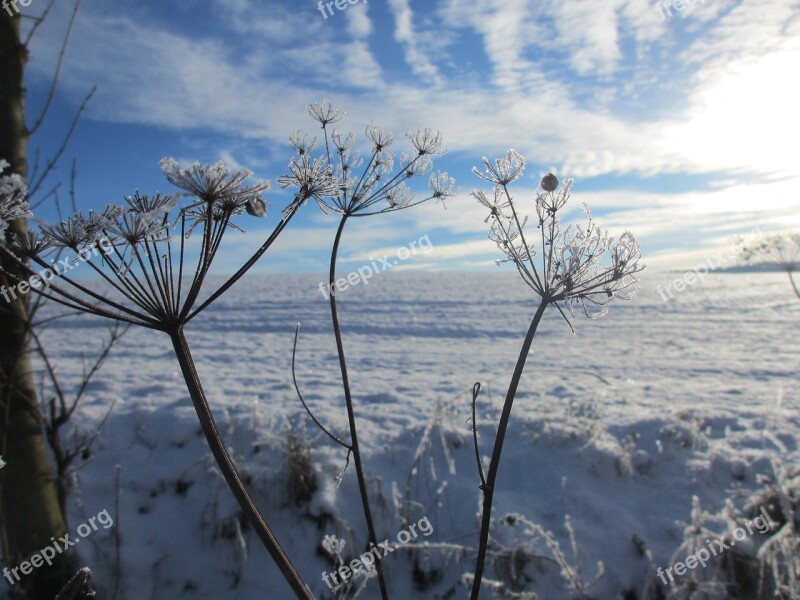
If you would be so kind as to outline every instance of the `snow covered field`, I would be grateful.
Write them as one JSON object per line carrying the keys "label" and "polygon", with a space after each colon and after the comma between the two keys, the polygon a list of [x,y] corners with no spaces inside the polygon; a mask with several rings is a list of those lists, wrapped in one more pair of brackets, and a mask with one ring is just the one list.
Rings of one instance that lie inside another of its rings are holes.
{"label": "snow covered field", "polygon": [[[566,579],[592,584],[602,560],[605,573],[586,593],[597,599],[664,597],[691,578],[709,578],[741,548],[764,543],[758,534],[665,587],[654,574],[688,555],[681,547],[696,495],[712,535],[729,534],[737,524],[725,518],[726,505],[744,523],[748,502],[768,485],[759,476],[772,476],[774,464],[797,465],[800,424],[800,306],[784,274],[712,274],[664,303],[654,290],[679,275],[647,271],[638,300],[612,305],[609,315],[595,322],[576,315],[574,336],[555,310],[548,311],[534,343],[515,404],[495,497],[495,557],[486,575],[511,589],[535,591],[544,599],[580,597]],[[460,578],[473,569],[480,496],[469,418],[472,384],[481,381],[478,415],[481,453],[489,455],[498,411],[536,300],[513,272],[428,274],[388,273],[338,294],[342,328],[379,536],[393,540],[407,525],[427,516],[434,531],[383,559],[394,598],[464,598],[468,594]],[[117,400],[86,464],[77,472],[70,500],[70,528],[107,508],[116,523],[80,541],[79,552],[110,599],[115,561],[121,563],[118,598],[289,598],[291,593],[254,535],[240,524],[237,506],[211,459],[166,336],[136,328],[123,339],[94,383],[74,423],[90,432]],[[248,276],[188,328],[189,341],[215,414],[268,520],[317,597],[332,597],[320,574],[333,566],[320,544],[327,533],[344,539],[347,559],[360,554],[366,537],[352,464],[337,489],[336,478],[345,465],[345,454],[317,431],[306,416],[291,383],[291,354],[295,323],[301,323],[297,375],[306,399],[321,422],[345,437],[346,418],[327,301],[317,289],[322,277],[310,275]],[[81,372],[81,352],[94,355],[108,325],[98,318],[74,317],[54,323],[45,336],[62,378],[76,386]],[[309,503],[291,503],[285,446],[290,425],[310,442],[317,487]],[[501,520],[513,512],[553,534],[570,568],[557,564],[554,548],[521,519]],[[374,579],[360,598],[380,597]],[[574,556],[567,525],[577,541],[579,561]],[[483,598],[495,596],[486,584]]]}

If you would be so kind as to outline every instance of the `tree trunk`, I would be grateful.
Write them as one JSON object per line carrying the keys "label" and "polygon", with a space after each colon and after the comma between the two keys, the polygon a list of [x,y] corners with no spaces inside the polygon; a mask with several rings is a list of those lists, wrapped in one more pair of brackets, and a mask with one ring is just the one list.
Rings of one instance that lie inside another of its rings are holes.
{"label": "tree trunk", "polygon": [[[51,537],[59,538],[66,533],[65,517],[61,512],[41,426],[36,408],[37,401],[31,369],[30,340],[27,330],[28,300],[21,295],[17,301],[10,303],[1,300],[0,313],[0,451],[8,465],[0,471],[0,529],[2,536],[4,560],[8,561],[9,575],[15,591],[27,590],[28,598],[53,599],[74,572],[68,554],[58,554],[50,567],[45,564],[27,576],[18,571],[21,581],[17,583],[10,569],[52,543]],[[22,79],[28,51],[21,43],[19,14],[10,15],[3,9],[0,13],[0,158],[9,161],[11,171],[27,178],[27,143],[28,133],[25,122],[25,89]],[[26,221],[16,221],[9,229],[23,234],[26,230]],[[0,274],[0,284],[13,285],[6,276]],[[6,270],[13,271],[11,265],[2,264]]]}

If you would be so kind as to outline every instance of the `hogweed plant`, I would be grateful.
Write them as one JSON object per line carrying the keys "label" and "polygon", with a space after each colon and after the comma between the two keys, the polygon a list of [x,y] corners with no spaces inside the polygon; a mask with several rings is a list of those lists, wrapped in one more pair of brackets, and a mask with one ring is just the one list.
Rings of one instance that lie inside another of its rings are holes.
{"label": "hogweed plant", "polygon": [[751,243],[740,241],[740,251],[744,259],[749,263],[758,260],[771,264],[776,265],[787,273],[794,291],[800,300],[800,285],[795,281],[793,273],[800,269],[800,233],[778,232],[760,238],[756,241]]}
{"label": "hogweed plant", "polygon": [[[477,562],[472,584],[471,599],[477,600],[480,590],[488,544],[493,496],[501,456],[514,399],[537,328],[547,308],[551,306],[557,310],[574,332],[570,320],[578,307],[588,318],[596,318],[604,314],[613,299],[631,299],[637,291],[636,274],[645,268],[640,263],[640,248],[633,235],[627,232],[617,238],[611,237],[595,225],[588,208],[584,205],[587,223],[562,228],[559,216],[570,197],[572,181],[567,179],[560,185],[556,175],[548,174],[543,177],[530,211],[523,208],[523,202],[515,199],[510,192],[510,185],[522,176],[525,166],[524,158],[514,150],[509,150],[506,156],[493,161],[483,158],[484,171],[472,168],[476,175],[492,184],[493,188],[488,195],[479,189],[472,192],[479,203],[488,209],[489,238],[496,243],[504,256],[498,263],[511,262],[538,299],[538,306],[534,313],[515,366],[500,416],[488,469],[485,477],[477,444],[477,430],[473,417],[473,431],[483,498]],[[473,390],[473,409],[479,390],[477,385]]]}
{"label": "hogweed plant", "polygon": [[[312,195],[323,212],[340,214],[340,218],[331,253],[329,273],[329,300],[347,413],[350,441],[344,441],[330,432],[313,414],[305,402],[297,383],[293,353],[293,376],[297,392],[304,407],[316,425],[336,443],[347,450],[347,460],[352,455],[370,542],[373,546],[378,544],[359,444],[354,407],[335,297],[336,265],[339,247],[347,221],[351,218],[387,214],[410,208],[430,200],[442,201],[453,194],[454,180],[445,173],[431,174],[428,179],[430,194],[420,199],[416,198],[407,182],[413,178],[425,176],[432,170],[432,157],[443,154],[445,150],[441,134],[431,129],[422,129],[408,136],[412,150],[399,156],[399,166],[395,170],[395,157],[392,150],[394,136],[379,126],[371,124],[366,127],[365,135],[370,145],[365,159],[355,150],[356,140],[354,133],[342,133],[330,127],[345,117],[342,109],[325,100],[307,105],[309,115],[321,125],[324,149],[320,156],[311,157],[318,146],[318,139],[295,130],[289,137],[298,154],[290,164],[291,175],[277,180],[282,186],[296,188]],[[388,599],[388,590],[382,566],[379,560],[375,566],[382,597]],[[335,181],[335,189],[329,189],[331,176]]]}
{"label": "hogweed plant", "polygon": [[[270,188],[267,182],[248,183],[250,171],[232,171],[222,163],[183,168],[173,159],[164,159],[161,165],[167,180],[183,191],[176,196],[135,194],[125,199],[125,205],[111,205],[99,214],[91,212],[86,216],[80,212],[60,223],[40,226],[40,232],[10,233],[0,245],[0,250],[19,271],[2,273],[19,286],[24,276],[32,290],[58,303],[81,312],[121,321],[166,333],[170,338],[192,401],[211,451],[243,512],[299,599],[312,597],[246,489],[216,425],[184,333],[184,327],[241,278],[270,247],[302,205],[316,194],[315,190],[300,188],[270,236],[234,275],[200,301],[209,274],[227,231],[238,228],[233,221],[244,213],[263,218],[268,208],[262,194]],[[77,280],[67,270],[59,271],[53,261],[62,251],[80,255],[96,277],[93,281]],[[25,212],[25,206],[14,196],[11,202],[3,201],[2,223]],[[200,238],[198,257],[191,258],[187,248],[191,234]],[[327,177],[322,172],[315,183],[324,186]],[[14,186],[14,181],[1,185],[4,192]],[[190,198],[179,208],[178,198]]]}

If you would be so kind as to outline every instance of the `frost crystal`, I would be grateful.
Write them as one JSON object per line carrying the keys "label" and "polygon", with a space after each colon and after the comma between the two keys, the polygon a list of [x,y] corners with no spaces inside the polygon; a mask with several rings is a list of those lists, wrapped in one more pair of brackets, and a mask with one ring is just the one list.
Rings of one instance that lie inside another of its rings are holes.
{"label": "frost crystal", "polygon": [[327,204],[324,200],[330,196],[335,196],[339,191],[340,184],[338,180],[332,176],[332,168],[321,158],[310,159],[307,155],[303,154],[289,164],[290,174],[276,180],[283,188],[291,186],[297,187],[299,191],[298,196],[303,202],[312,197],[324,211]]}
{"label": "frost crystal", "polygon": [[180,164],[173,158],[165,158],[160,162],[162,170],[168,181],[205,202],[227,202],[239,209],[239,215],[249,199],[262,193],[270,188],[270,184],[262,180],[251,186],[244,183],[252,174],[249,170],[239,170],[234,172],[221,161],[211,165],[202,165],[196,162],[190,168],[181,168]]}
{"label": "frost crystal", "polygon": [[509,150],[506,156],[495,160],[483,159],[485,173],[473,168],[474,173],[495,185],[491,197],[480,190],[473,191],[473,196],[490,211],[486,221],[490,223],[489,238],[496,243],[505,256],[500,262],[512,262],[524,280],[543,300],[556,306],[567,321],[562,305],[574,316],[574,306],[579,305],[587,317],[594,318],[603,315],[613,298],[630,299],[638,289],[634,275],[642,270],[639,245],[631,233],[626,232],[618,238],[611,237],[595,225],[588,208],[584,206],[588,223],[579,226],[574,224],[562,229],[558,215],[569,199],[573,180],[565,180],[558,189],[558,179],[552,174],[545,175],[535,201],[535,228],[529,226],[530,216],[521,215],[506,186],[520,177],[524,169],[525,159],[514,150]]}
{"label": "frost crystal", "polygon": [[8,175],[1,175],[10,165],[6,160],[0,160],[0,241],[5,240],[5,233],[10,223],[16,220],[25,218],[32,217],[27,200],[27,187],[23,178],[16,173],[12,173]]}
{"label": "frost crystal", "polygon": [[524,170],[525,164],[524,158],[514,149],[510,149],[507,153],[506,157],[497,158],[493,165],[486,156],[482,159],[485,169],[485,173],[480,171],[476,166],[472,168],[473,173],[495,185],[504,186],[514,181],[521,176]]}
{"label": "frost crystal", "polygon": [[324,136],[324,155],[312,159],[310,153],[316,146],[316,140],[309,142],[306,136],[296,131],[289,137],[299,156],[289,164],[289,174],[277,179],[281,186],[297,188],[297,203],[303,203],[312,197],[325,213],[334,212],[342,214],[363,216],[394,211],[410,207],[430,199],[442,200],[453,194],[453,180],[443,173],[430,178],[431,195],[418,201],[405,181],[429,173],[432,168],[431,156],[445,152],[441,132],[424,128],[408,136],[414,151],[412,155],[403,154],[399,161],[400,168],[396,170],[394,154],[390,149],[395,140],[393,134],[371,122],[365,129],[365,135],[371,146],[370,153],[363,158],[353,151],[355,137],[352,133],[330,132],[328,126],[340,120],[345,115],[341,109],[324,100],[307,106],[310,116],[322,125]]}
{"label": "frost crystal", "polygon": [[333,558],[341,556],[346,546],[345,540],[337,538],[336,536],[330,534],[325,536],[321,544],[324,550]]}

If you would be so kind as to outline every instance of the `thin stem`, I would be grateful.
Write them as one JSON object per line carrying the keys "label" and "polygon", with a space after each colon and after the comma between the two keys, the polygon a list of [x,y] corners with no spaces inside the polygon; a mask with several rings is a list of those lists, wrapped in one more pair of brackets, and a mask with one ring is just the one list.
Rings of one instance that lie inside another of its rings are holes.
{"label": "thin stem", "polygon": [[546,293],[546,290],[541,281],[534,263],[530,248],[525,238],[523,228],[516,211],[514,203],[511,197],[506,184],[502,184],[502,188],[509,202],[509,206],[516,224],[523,246],[526,250],[527,257],[532,267],[534,277],[540,287],[542,295]]}
{"label": "thin stem", "polygon": [[519,382],[538,326],[549,303],[549,299],[543,298],[534,316],[522,346],[503,406],[483,493],[482,519],[477,560],[471,595],[471,600],[478,600],[486,557],[491,519],[491,512],[494,489],[502,450],[514,400]]}
{"label": "thin stem", "polygon": [[47,163],[43,171],[35,181],[33,173],[29,179],[33,183],[29,186],[28,193],[29,197],[34,197],[48,175],[54,170],[65,150],[72,136],[83,113],[86,109],[89,102],[97,89],[95,85],[84,99],[76,112],[68,130],[54,156]]}
{"label": "thin stem", "polygon": [[[233,275],[217,290],[208,297],[200,306],[195,309],[185,318],[185,322],[189,321],[202,311],[235,284],[263,255],[275,241],[279,235],[302,205],[302,201],[296,197],[289,213],[284,217],[269,237],[264,243],[238,271]],[[187,313],[192,308],[188,301],[183,313]]]}
{"label": "thin stem", "polygon": [[178,326],[170,330],[169,334],[190,395],[207,441],[217,463],[248,521],[259,537],[294,592],[297,598],[313,600],[313,597],[271,530],[261,515],[239,476],[235,465],[218,430],[196,369],[182,328]]}
{"label": "thin stem", "polygon": [[[45,104],[39,116],[27,134],[29,138],[35,134],[43,123],[55,98],[56,92],[58,85],[67,47],[73,28],[75,20],[80,8],[81,0],[77,0],[70,16],[66,32],[64,36],[48,94]],[[25,43],[26,47],[33,33],[32,30]],[[39,26],[38,22],[32,29],[35,30]],[[48,13],[52,4],[45,9]]]}
{"label": "thin stem", "polygon": [[791,269],[787,269],[787,273],[789,277],[791,283],[793,287],[795,293],[798,297],[800,300],[800,289],[794,280]]}
{"label": "thin stem", "polygon": [[300,326],[299,323],[296,327],[292,355],[292,376],[295,389],[302,404],[311,419],[318,427],[322,431],[332,440],[346,449],[351,450],[351,446],[340,439],[326,428],[315,416],[306,402],[300,390],[296,375],[296,351]]}
{"label": "thin stem", "polygon": [[[341,237],[349,214],[343,214],[335,238],[331,256],[329,279],[330,291],[329,298],[334,331],[336,341],[349,424],[351,439],[351,447],[362,503],[363,510],[367,524],[370,542],[377,547],[378,543],[373,521],[358,440],[354,411],[349,382],[342,339],[338,317],[335,295],[333,292],[336,278],[336,260]],[[377,560],[376,565],[382,599],[388,600],[388,591],[381,562]]]}
{"label": "thin stem", "polygon": [[472,422],[474,446],[478,471],[481,482],[480,490],[485,490],[486,481],[484,476],[478,441],[476,415],[476,402],[480,392],[481,386],[479,382],[476,382],[473,387],[472,394]]}
{"label": "thin stem", "polygon": [[187,323],[189,320],[187,316],[198,296],[204,279],[210,264],[209,258],[211,246],[211,238],[213,226],[213,201],[203,200],[205,207],[205,220],[202,237],[201,250],[197,265],[192,282],[187,293],[185,304],[179,316],[179,322]]}

